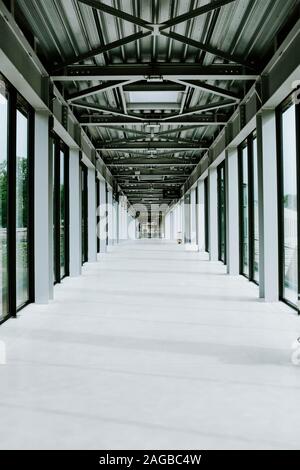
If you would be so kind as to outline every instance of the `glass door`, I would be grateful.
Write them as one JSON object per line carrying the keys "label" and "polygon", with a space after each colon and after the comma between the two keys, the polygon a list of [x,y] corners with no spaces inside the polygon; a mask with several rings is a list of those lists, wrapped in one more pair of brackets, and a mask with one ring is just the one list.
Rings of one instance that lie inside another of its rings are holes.
{"label": "glass door", "polygon": [[225,166],[225,162],[218,167],[218,223],[219,245],[219,260],[226,264],[226,187]]}
{"label": "glass door", "polygon": [[65,277],[69,276],[69,150],[61,140],[56,136],[54,136],[53,144],[54,158],[54,183],[53,192],[54,202],[53,206],[54,210],[53,230],[54,238],[53,242],[54,250],[54,283],[60,283]]}
{"label": "glass door", "polygon": [[280,295],[281,299],[296,308],[298,304],[298,285],[299,281],[298,272],[298,239],[299,235],[298,228],[298,209],[299,187],[299,173],[297,154],[297,138],[299,138],[299,129],[297,125],[297,113],[300,113],[298,108],[290,99],[284,103],[279,112],[280,146],[279,171],[279,184],[280,188],[279,209],[279,250],[280,272]]}
{"label": "glass door", "polygon": [[0,79],[0,238],[0,290],[0,322],[9,314],[8,296],[8,236],[7,232],[8,220],[8,95],[5,82]]}
{"label": "glass door", "polygon": [[88,171],[86,166],[82,164],[81,167],[81,208],[82,212],[81,216],[82,226],[82,265],[88,261]]}

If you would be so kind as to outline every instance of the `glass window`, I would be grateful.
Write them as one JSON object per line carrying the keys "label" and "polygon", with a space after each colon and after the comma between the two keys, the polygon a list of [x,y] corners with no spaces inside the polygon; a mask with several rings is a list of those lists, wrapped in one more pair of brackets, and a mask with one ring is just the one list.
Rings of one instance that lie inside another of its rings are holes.
{"label": "glass window", "polygon": [[65,277],[69,275],[69,257],[68,252],[69,230],[69,221],[68,184],[69,179],[68,168],[68,160],[69,158],[68,151],[64,144],[54,135],[53,148],[54,157],[53,168],[54,177],[53,192],[53,247],[54,269],[54,282],[58,283]]}
{"label": "glass window", "polygon": [[87,173],[87,169],[83,164],[81,167],[81,184],[82,200],[81,199],[82,214],[82,265],[88,261],[88,190]]}
{"label": "glass window", "polygon": [[29,192],[28,174],[29,170],[28,163],[28,117],[17,109],[17,131],[16,136],[17,140],[16,153],[17,157],[16,162],[16,291],[17,309],[29,301],[29,262],[28,239],[29,215],[29,200],[28,196]]}
{"label": "glass window", "polygon": [[249,191],[248,168],[248,148],[246,145],[242,150],[242,191],[241,195],[242,201],[242,274],[248,277],[249,275],[249,197],[248,199]]}
{"label": "glass window", "polygon": [[258,185],[258,162],[257,157],[258,159],[257,146],[257,139],[255,136],[253,139],[253,280],[259,284],[259,208]]}
{"label": "glass window", "polygon": [[297,209],[297,163],[296,140],[296,113],[295,106],[292,105],[282,113],[282,197],[283,233],[282,247],[283,263],[283,276],[282,297],[296,306],[298,301],[298,260],[297,256],[298,242],[298,233],[297,226],[298,222]]}
{"label": "glass window", "polygon": [[225,163],[218,167],[218,222],[219,228],[218,226],[219,238],[219,260],[226,264],[226,196],[225,167]]}
{"label": "glass window", "polygon": [[0,232],[0,264],[1,262],[0,271],[0,321],[8,315],[8,265],[7,232],[8,195],[7,161],[8,149],[7,135],[8,137],[8,101],[4,82],[0,80]]}
{"label": "glass window", "polygon": [[63,151],[60,151],[60,274],[62,280],[66,275],[66,260],[65,256],[66,240],[65,224],[66,220],[66,215],[65,192],[65,155]]}

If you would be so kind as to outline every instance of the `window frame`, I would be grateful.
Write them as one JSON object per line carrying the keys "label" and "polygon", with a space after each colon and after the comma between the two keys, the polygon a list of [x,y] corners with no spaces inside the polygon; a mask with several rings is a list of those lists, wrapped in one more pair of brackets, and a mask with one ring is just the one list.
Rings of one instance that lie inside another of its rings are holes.
{"label": "window frame", "polygon": [[[53,245],[54,275],[54,285],[59,284],[67,277],[70,275],[69,258],[69,209],[70,211],[69,202],[69,147],[62,141],[58,135],[53,132],[52,131],[51,136],[53,140],[54,153],[53,157],[54,161],[53,190],[53,195],[54,199],[53,204]],[[61,152],[63,152],[64,158],[64,171],[65,201],[65,225],[64,240],[65,262],[65,274],[61,276],[61,250],[60,246],[61,228],[61,197],[60,193],[61,179],[61,170],[60,172],[61,164]]]}
{"label": "window frame", "polygon": [[[80,164],[81,186],[81,262],[82,266],[88,262],[88,169],[82,161]],[[84,226],[83,224],[84,221]]]}
{"label": "window frame", "polygon": [[[300,105],[294,102],[293,99],[294,93],[292,93],[276,108],[277,148],[277,173],[278,195],[278,267],[279,289],[279,300],[286,304],[294,310],[300,315],[299,295],[300,291]],[[298,287],[298,301],[297,305],[293,304],[290,300],[284,297],[284,270],[285,266],[284,255],[284,231],[285,227],[284,220],[284,210],[282,202],[284,191],[283,151],[283,114],[294,104],[295,104],[296,136],[295,134],[296,147],[296,157],[297,179],[297,237]]]}
{"label": "window frame", "polygon": [[[254,216],[255,218],[254,205],[254,148],[255,140],[257,146],[257,133],[255,129],[241,144],[238,149],[238,168],[239,190],[239,236],[240,240],[239,244],[240,262],[240,274],[256,285],[260,284],[255,278],[255,223]],[[247,169],[248,179],[247,183],[248,189],[248,268],[249,274],[245,273],[243,242],[244,238],[244,225],[243,194],[243,172],[244,168],[243,159],[243,152],[246,147],[247,151]],[[258,226],[259,234],[261,229]]]}
{"label": "window frame", "polygon": [[[226,265],[227,263],[227,215],[226,194],[227,190],[226,179],[226,165],[224,160],[217,168],[217,183],[218,213],[218,257],[219,261]],[[223,169],[224,183],[224,189],[223,187],[224,195],[224,258],[222,252],[222,212],[221,189],[221,175]]]}
{"label": "window frame", "polygon": [[[8,113],[7,120],[7,195],[8,199],[7,204],[7,274],[8,278],[7,282],[8,294],[8,313],[0,319],[0,326],[10,318],[16,318],[18,313],[31,303],[35,302],[35,281],[34,258],[34,232],[35,228],[34,209],[34,171],[35,149],[34,137],[35,127],[35,114],[34,110],[30,105],[4,76],[0,73],[0,79],[4,82],[7,95],[7,109]],[[28,120],[28,139],[27,143],[28,165],[28,178],[27,182],[28,194],[28,233],[27,245],[28,267],[28,299],[21,305],[17,306],[17,268],[16,264],[17,258],[17,238],[16,234],[17,226],[17,199],[16,201],[17,192],[17,111],[25,114]]]}

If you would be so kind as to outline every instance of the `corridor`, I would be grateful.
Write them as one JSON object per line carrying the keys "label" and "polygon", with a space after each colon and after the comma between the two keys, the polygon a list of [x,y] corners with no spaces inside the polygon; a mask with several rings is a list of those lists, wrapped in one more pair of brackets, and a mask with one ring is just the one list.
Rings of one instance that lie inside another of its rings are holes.
{"label": "corridor", "polygon": [[220,263],[209,262],[205,254],[188,252],[173,242],[157,240],[142,240],[113,246],[108,254],[100,256],[98,262],[86,265],[82,277],[66,279],[55,288],[55,300],[44,306],[33,304],[22,310],[17,320],[12,319],[1,327],[0,340],[4,341],[7,349],[7,365],[0,365],[1,449],[259,449],[299,449],[299,431],[300,412],[299,403],[300,381],[299,370],[290,364],[290,346],[299,333],[299,322],[295,313],[282,303],[268,304],[258,300],[257,287],[242,277],[234,278],[226,275],[226,267]]}

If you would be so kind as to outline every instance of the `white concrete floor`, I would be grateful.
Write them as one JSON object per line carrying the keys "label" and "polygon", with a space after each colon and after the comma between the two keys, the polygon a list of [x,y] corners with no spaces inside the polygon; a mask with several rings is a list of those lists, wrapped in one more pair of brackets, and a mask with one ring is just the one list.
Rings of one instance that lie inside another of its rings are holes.
{"label": "white concrete floor", "polygon": [[142,241],[116,247],[98,263],[85,266],[83,278],[65,280],[56,290],[56,300],[48,306],[32,305],[23,310],[18,320],[10,320],[0,327],[0,337],[7,345],[7,366],[0,366],[0,449],[280,449],[300,449],[299,425],[300,421],[300,369],[290,364],[290,346],[300,329],[300,319],[284,304],[266,304],[257,300],[258,289],[243,278],[230,278],[221,264],[208,262],[204,255],[186,252],[175,244],[157,241]]}

